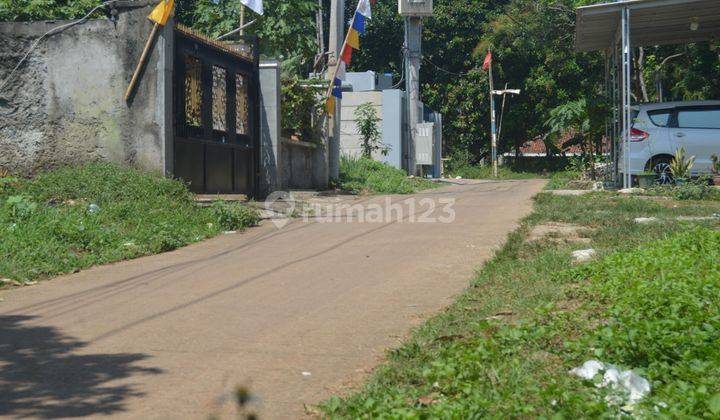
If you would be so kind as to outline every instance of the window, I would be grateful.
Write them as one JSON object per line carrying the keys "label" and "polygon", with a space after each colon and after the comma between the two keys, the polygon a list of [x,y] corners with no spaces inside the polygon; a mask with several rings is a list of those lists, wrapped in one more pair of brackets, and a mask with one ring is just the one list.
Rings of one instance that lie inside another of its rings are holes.
{"label": "window", "polygon": [[673,110],[671,109],[660,110],[648,111],[649,118],[654,125],[661,127],[667,127],[669,126]]}
{"label": "window", "polygon": [[219,131],[225,132],[227,129],[226,119],[227,111],[227,81],[226,77],[227,73],[224,68],[217,66],[212,66],[212,77],[213,81],[212,90],[213,95],[212,104],[212,113],[213,129]]}
{"label": "window", "polygon": [[236,134],[245,135],[249,134],[248,129],[249,118],[248,111],[248,84],[247,77],[241,74],[236,74]]}
{"label": "window", "polygon": [[716,129],[720,129],[720,106],[718,107],[692,108],[684,109],[680,109],[678,113],[678,128],[693,128]]}
{"label": "window", "polygon": [[199,128],[202,124],[201,111],[202,97],[201,76],[201,63],[198,58],[190,56],[185,56],[185,113],[186,125]]}

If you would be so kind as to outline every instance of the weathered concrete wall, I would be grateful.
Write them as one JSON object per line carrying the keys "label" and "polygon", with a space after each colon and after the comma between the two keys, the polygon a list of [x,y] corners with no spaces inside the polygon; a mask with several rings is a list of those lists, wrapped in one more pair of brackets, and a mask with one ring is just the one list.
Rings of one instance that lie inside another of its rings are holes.
{"label": "weathered concrete wall", "polygon": [[[322,154],[322,147],[308,142],[294,141],[283,139],[282,146],[282,176],[285,189],[325,189],[327,185],[317,181],[316,174],[318,170],[317,166],[319,161],[321,165],[327,161],[318,160],[318,155]],[[327,173],[327,165],[318,169]]]}
{"label": "weathered concrete wall", "polygon": [[[91,20],[44,39],[0,94],[0,166],[18,174],[30,174],[44,169],[101,159],[159,172],[171,170],[173,153],[166,146],[172,138],[171,101],[167,87],[171,86],[172,42],[172,24],[162,29],[131,104],[125,102],[123,96],[152,26],[146,17],[155,1],[138,0],[119,8],[119,20],[114,23],[108,20]],[[0,23],[0,80],[4,80],[32,43],[49,30],[66,22],[35,22],[31,23]]]}

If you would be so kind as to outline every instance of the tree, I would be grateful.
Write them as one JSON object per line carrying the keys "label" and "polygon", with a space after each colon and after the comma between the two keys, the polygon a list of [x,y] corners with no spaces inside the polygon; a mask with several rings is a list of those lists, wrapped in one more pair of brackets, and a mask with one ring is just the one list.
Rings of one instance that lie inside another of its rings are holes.
{"label": "tree", "polygon": [[[316,53],[316,27],[315,12],[318,6],[317,0],[295,0],[291,1],[265,1],[265,14],[261,16],[253,14],[245,19],[257,21],[246,29],[245,35],[258,35],[261,40],[260,51],[263,56],[282,60],[284,76],[297,75],[311,70],[313,59]],[[239,26],[240,4],[239,0],[219,0],[217,5],[211,0],[177,0],[177,13],[179,21],[213,37],[229,32]]]}
{"label": "tree", "polygon": [[372,103],[364,103],[356,108],[355,115],[359,133],[362,141],[361,146],[363,157],[370,159],[375,151],[380,151],[384,157],[390,152],[390,147],[382,143],[380,133],[378,129],[378,125],[379,119],[375,108]]}

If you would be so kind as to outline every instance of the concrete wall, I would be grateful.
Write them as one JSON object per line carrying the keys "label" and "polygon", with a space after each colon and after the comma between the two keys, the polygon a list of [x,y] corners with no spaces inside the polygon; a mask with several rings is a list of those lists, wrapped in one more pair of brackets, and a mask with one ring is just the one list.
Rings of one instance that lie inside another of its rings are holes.
{"label": "concrete wall", "polygon": [[[65,165],[102,159],[160,172],[172,170],[172,109],[171,105],[173,32],[171,23],[161,30],[132,103],[125,103],[123,96],[152,26],[146,17],[156,1],[121,2],[118,21],[114,23],[108,20],[91,20],[44,39],[0,94],[0,166],[18,174],[31,174],[37,171]],[[66,22],[36,22],[32,23],[0,23],[0,80],[4,80],[32,43],[47,31]]]}
{"label": "concrete wall", "polygon": [[[357,120],[355,116],[355,112],[359,106],[367,103],[371,103],[375,109],[379,119],[378,128],[382,136],[382,92],[376,91],[363,91],[361,92],[343,92],[340,130],[341,134],[340,143],[341,155],[358,156],[363,152],[361,147],[362,141],[357,125]],[[375,158],[379,160],[383,157],[378,152]]]}
{"label": "concrete wall", "polygon": [[282,164],[282,174],[285,189],[324,189],[327,187],[317,183],[314,174],[317,154],[321,153],[321,148],[315,144],[297,141],[291,141],[287,139],[283,139]]}
{"label": "concrete wall", "polygon": [[357,156],[362,153],[362,140],[358,130],[356,118],[354,114],[358,106],[367,103],[372,103],[379,119],[378,128],[383,143],[391,147],[390,151],[386,157],[379,152],[375,152],[373,158],[386,163],[397,168],[402,168],[402,138],[403,134],[402,125],[402,104],[403,92],[399,90],[343,92],[341,122],[341,155]]}

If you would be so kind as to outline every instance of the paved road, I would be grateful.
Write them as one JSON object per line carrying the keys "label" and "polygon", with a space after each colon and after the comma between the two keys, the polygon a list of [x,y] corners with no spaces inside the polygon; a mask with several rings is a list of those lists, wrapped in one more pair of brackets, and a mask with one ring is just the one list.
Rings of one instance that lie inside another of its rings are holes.
{"label": "paved road", "polygon": [[[170,253],[96,268],[24,288],[0,292],[0,416],[31,417],[111,416],[133,418],[207,418],[210,413],[229,418],[232,389],[246,384],[257,397],[254,406],[262,418],[302,418],[305,404],[314,404],[359,382],[382,358],[386,348],[398,345],[414,326],[447,304],[466,287],[475,269],[496,249],[531,207],[530,198],[542,188],[541,180],[449,186],[410,197],[416,199],[455,199],[456,220],[452,223],[409,223],[428,207],[416,208],[416,216],[394,214],[390,222],[360,223],[356,220],[340,223],[296,220],[279,230],[269,223],[241,234],[227,235]],[[365,207],[385,201],[384,196],[362,201]],[[408,196],[391,198],[406,207]],[[439,207],[433,217],[446,216]]]}

